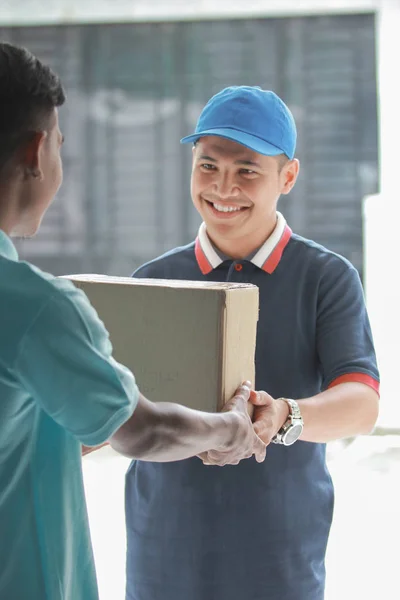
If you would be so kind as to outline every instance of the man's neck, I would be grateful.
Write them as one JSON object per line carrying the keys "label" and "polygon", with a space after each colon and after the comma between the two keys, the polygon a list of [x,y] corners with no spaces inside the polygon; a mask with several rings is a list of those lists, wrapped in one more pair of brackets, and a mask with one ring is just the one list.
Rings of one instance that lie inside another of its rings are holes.
{"label": "man's neck", "polygon": [[15,186],[7,182],[0,185],[0,229],[5,232],[9,237],[18,225],[20,218],[17,208],[19,206],[18,197],[18,191]]}
{"label": "man's neck", "polygon": [[[7,211],[7,207],[3,207],[3,209],[0,205],[0,229],[4,232],[9,236],[10,236],[12,231],[13,231],[13,223],[14,221],[11,216],[9,211]],[[1,194],[0,198],[2,198]],[[0,203],[1,205],[1,201],[0,199]]]}

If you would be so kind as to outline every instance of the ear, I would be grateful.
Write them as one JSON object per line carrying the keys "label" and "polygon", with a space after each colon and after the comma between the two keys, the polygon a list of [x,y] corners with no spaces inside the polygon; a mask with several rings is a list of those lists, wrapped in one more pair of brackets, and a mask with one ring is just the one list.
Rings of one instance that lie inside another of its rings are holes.
{"label": "ear", "polygon": [[25,177],[32,177],[43,179],[43,173],[41,167],[41,157],[44,143],[48,133],[44,131],[33,132],[29,139],[22,147],[20,153],[20,158]]}
{"label": "ear", "polygon": [[281,175],[283,179],[283,188],[281,193],[286,195],[291,191],[295,184],[299,173],[300,168],[300,164],[298,159],[294,159],[287,163],[284,167],[282,171]]}

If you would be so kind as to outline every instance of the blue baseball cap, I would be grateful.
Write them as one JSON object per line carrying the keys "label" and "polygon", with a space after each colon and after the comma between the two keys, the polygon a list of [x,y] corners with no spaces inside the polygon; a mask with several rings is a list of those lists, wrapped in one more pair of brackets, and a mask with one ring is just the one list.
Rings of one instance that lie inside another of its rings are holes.
{"label": "blue baseball cap", "polygon": [[281,154],[287,155],[289,159],[293,159],[295,151],[297,134],[295,122],[292,114],[285,104],[274,92],[264,90],[259,87],[239,86],[232,86],[224,89],[209,100],[203,110],[198,120],[195,133],[181,139],[181,143],[194,143],[200,138],[206,136],[218,136],[234,141],[258,153],[269,156],[275,156]]}

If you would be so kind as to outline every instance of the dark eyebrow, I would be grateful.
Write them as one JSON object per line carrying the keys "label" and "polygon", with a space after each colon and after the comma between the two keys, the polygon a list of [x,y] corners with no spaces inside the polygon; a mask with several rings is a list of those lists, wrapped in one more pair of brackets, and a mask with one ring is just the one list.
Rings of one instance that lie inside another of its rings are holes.
{"label": "dark eyebrow", "polygon": [[[237,165],[246,166],[254,166],[260,168],[262,168],[260,164],[254,161],[246,160],[238,160],[233,164]],[[199,160],[203,160],[208,161],[214,163],[218,163],[217,159],[211,157],[207,155],[201,155]]]}
{"label": "dark eyebrow", "polygon": [[201,155],[200,158],[200,160],[204,160],[215,163],[217,162],[217,160],[209,156],[205,155]]}
{"label": "dark eyebrow", "polygon": [[261,168],[261,165],[258,163],[254,161],[246,160],[239,160],[235,161],[236,166],[237,165],[250,166],[254,166],[260,168]]}

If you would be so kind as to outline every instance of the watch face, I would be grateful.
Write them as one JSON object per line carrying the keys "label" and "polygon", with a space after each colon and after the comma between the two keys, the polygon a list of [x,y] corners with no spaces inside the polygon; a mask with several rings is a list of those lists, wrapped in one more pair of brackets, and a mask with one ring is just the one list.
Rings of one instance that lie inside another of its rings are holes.
{"label": "watch face", "polygon": [[292,426],[287,432],[284,436],[283,443],[287,446],[291,445],[298,440],[303,430],[303,425],[301,424],[293,424]]}

